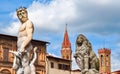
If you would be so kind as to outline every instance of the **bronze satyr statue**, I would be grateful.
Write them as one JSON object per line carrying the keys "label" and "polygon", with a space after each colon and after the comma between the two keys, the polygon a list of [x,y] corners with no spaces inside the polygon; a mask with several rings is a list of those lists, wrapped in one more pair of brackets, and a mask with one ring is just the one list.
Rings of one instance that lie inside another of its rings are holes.
{"label": "bronze satyr statue", "polygon": [[88,40],[84,35],[81,34],[77,37],[76,42],[76,51],[74,55],[76,61],[78,65],[81,70],[81,74],[99,74],[99,61],[96,55],[92,49],[92,48],[91,44]]}
{"label": "bronze satyr statue", "polygon": [[[34,30],[34,26],[32,22],[28,19],[28,13],[25,7],[22,7],[16,10],[18,18],[22,24],[19,30],[17,42],[17,51],[9,51],[14,54],[14,57],[13,68],[16,72],[18,74],[36,74],[35,70],[35,66],[34,65],[35,61],[37,58],[37,56],[36,51],[37,47],[33,48],[31,42]],[[30,51],[32,51],[33,49],[34,53],[32,60],[30,60]]]}

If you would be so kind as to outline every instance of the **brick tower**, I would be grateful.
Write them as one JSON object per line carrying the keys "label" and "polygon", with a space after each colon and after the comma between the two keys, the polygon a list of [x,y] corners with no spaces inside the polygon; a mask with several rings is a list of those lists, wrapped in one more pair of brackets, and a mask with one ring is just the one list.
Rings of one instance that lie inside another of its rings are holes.
{"label": "brick tower", "polygon": [[64,39],[62,45],[61,55],[63,59],[72,60],[71,57],[72,55],[71,44],[69,40],[67,29],[67,24],[66,27],[64,35]]}
{"label": "brick tower", "polygon": [[98,51],[99,55],[99,59],[100,67],[99,73],[102,74],[110,74],[111,72],[111,61],[110,60],[111,50],[110,50],[106,48],[102,48],[104,49],[99,49]]}

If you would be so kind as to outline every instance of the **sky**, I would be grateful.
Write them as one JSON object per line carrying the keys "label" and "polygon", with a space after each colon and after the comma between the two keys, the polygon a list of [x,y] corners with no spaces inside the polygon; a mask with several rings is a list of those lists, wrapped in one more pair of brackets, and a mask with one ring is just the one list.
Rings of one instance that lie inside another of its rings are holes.
{"label": "sky", "polygon": [[[60,52],[63,39],[66,25],[67,23],[67,28],[69,36],[69,40],[70,40],[73,53],[72,55],[73,56],[75,52],[76,47],[75,46],[75,42],[78,35],[81,34],[85,35],[91,43],[94,51],[97,55],[98,57],[98,49],[105,48],[107,48],[111,50],[111,70],[113,71],[120,70],[120,29],[120,1],[118,0],[0,0],[0,33],[10,35],[17,36],[18,31],[21,24],[16,15],[16,9],[22,6],[27,7],[29,18],[34,24],[35,30],[33,37],[33,39],[45,41],[50,42],[50,43],[47,47],[47,52],[52,55],[59,57],[61,57],[61,53]],[[72,57],[73,61],[73,65],[72,67],[73,69],[77,69],[78,67],[73,57]]]}

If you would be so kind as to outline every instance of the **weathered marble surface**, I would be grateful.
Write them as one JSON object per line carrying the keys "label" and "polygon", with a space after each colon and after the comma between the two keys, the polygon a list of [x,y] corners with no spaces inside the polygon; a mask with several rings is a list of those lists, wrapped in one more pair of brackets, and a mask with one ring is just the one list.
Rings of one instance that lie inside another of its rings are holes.
{"label": "weathered marble surface", "polygon": [[[36,47],[32,50],[34,50],[33,53],[34,51],[32,60],[29,60],[27,56],[27,53],[29,52],[24,52],[23,54],[19,54],[19,52],[15,51],[9,51],[9,52],[14,54],[14,60],[15,66],[14,67],[16,71],[17,74],[36,74],[35,68],[34,64],[37,58],[37,51],[36,53],[37,47]],[[26,60],[26,62],[22,62],[22,61]],[[28,62],[29,62],[29,63],[28,64]]]}
{"label": "weathered marble surface", "polygon": [[77,37],[76,42],[76,51],[74,55],[76,62],[81,70],[81,73],[79,74],[99,74],[99,61],[96,55],[92,49],[92,48],[91,44],[88,40],[84,35],[81,34]]}
{"label": "weathered marble surface", "polygon": [[[37,58],[36,49],[38,48],[36,47],[33,49],[31,42],[34,30],[34,26],[32,22],[32,20],[31,22],[28,18],[28,13],[26,8],[24,7],[20,7],[20,8],[16,10],[18,18],[21,23],[21,25],[19,29],[17,41],[17,51],[9,51],[14,54],[13,68],[16,72],[18,74],[36,74],[35,70],[35,66],[34,65],[35,61]],[[30,54],[31,50],[32,51],[35,53],[31,56],[33,56],[31,61]]]}

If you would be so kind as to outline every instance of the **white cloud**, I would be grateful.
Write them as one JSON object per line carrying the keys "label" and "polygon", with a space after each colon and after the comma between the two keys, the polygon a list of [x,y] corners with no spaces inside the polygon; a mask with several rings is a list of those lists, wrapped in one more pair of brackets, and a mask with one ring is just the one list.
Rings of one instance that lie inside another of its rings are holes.
{"label": "white cloud", "polygon": [[115,49],[117,50],[112,51],[111,58],[111,65],[112,71],[115,71],[120,70],[120,63],[119,65],[120,61],[120,57],[119,59],[120,55],[120,53],[119,49]]}
{"label": "white cloud", "polygon": [[15,22],[11,23],[9,27],[7,27],[4,29],[1,30],[7,34],[12,35],[17,35],[17,34],[19,30],[20,24],[18,22]]}
{"label": "white cloud", "polygon": [[[119,33],[119,28],[120,28],[118,19],[120,19],[120,14],[119,16],[120,11],[118,10],[120,6],[119,2],[118,1],[110,0],[76,0],[54,0],[47,4],[43,4],[39,2],[39,0],[37,1],[33,1],[33,2],[28,8],[29,16],[30,20],[32,20],[35,26],[36,30],[36,32],[42,33],[43,32],[48,32],[48,31],[52,33],[54,32],[58,32],[57,33],[62,31],[65,29],[63,28],[67,22],[70,28],[71,32],[86,32],[99,33],[99,34],[103,33],[107,34],[106,33],[112,34],[110,33]],[[16,14],[14,11],[13,19],[17,19]],[[115,28],[117,29],[112,29]]]}
{"label": "white cloud", "polygon": [[111,58],[115,60],[111,60],[111,62],[112,72],[115,71],[120,70],[120,66],[119,62],[120,64],[120,59],[113,57]]}
{"label": "white cloud", "polygon": [[76,18],[77,15],[75,11],[75,6],[72,0],[54,0],[54,1],[47,5],[44,5],[38,2],[33,2],[33,4],[28,8],[29,14],[30,19],[32,20],[37,28],[41,29],[41,31],[48,30],[53,32],[54,31],[58,31],[56,32],[63,30],[62,28],[63,28],[62,26],[69,22],[70,21],[71,21],[75,18]]}

